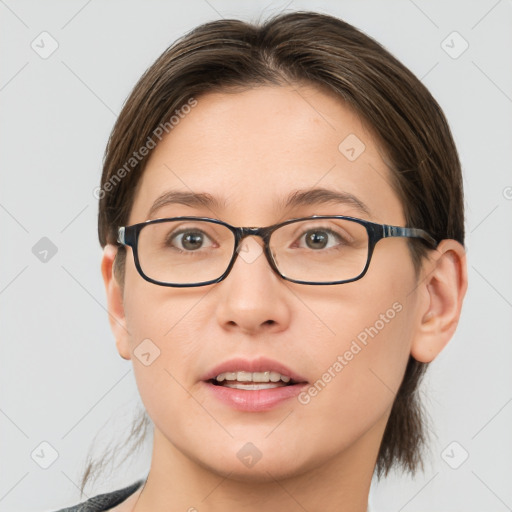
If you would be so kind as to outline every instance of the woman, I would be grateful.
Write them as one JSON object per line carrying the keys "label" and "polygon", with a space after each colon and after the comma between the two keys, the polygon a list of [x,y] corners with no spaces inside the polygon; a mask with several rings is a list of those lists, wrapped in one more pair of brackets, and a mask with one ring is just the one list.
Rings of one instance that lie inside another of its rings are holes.
{"label": "woman", "polygon": [[308,11],[280,15],[259,26],[226,19],[199,26],[166,50],[141,78],[120,113],[107,147],[99,196],[99,239],[104,250],[102,266],[112,328],[120,356],[132,362],[141,399],[154,428],[152,460],[148,477],[123,489],[90,499],[80,510],[151,511],[167,510],[210,511],[251,510],[367,511],[371,475],[385,476],[393,466],[413,473],[421,468],[421,451],[425,438],[417,388],[425,369],[454,335],[467,285],[462,182],[459,158],[447,122],[436,101],[417,78],[375,41],[342,20]]}

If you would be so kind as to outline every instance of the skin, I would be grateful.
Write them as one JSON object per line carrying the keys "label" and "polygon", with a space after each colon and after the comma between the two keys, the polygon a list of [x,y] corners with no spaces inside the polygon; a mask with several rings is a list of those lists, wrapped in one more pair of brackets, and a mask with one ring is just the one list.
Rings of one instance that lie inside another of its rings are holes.
{"label": "skin", "polygon": [[[366,511],[371,479],[384,429],[410,354],[423,363],[433,360],[451,338],[458,322],[467,283],[464,249],[457,241],[445,240],[426,259],[417,282],[405,238],[383,240],[377,244],[368,273],[360,281],[336,286],[307,286],[284,281],[272,271],[263,255],[249,262],[239,257],[230,274],[223,282],[203,287],[182,289],[158,286],[145,281],[137,272],[128,247],[124,292],[111,270],[117,248],[106,245],[102,265],[112,329],[120,356],[131,360],[142,400],[155,426],[152,461],[146,487],[112,510],[142,512],[172,510],[211,512],[278,510]],[[288,218],[313,215],[348,215],[388,224],[405,225],[402,205],[390,184],[390,171],[384,164],[374,138],[358,117],[338,99],[313,87],[271,87],[258,87],[237,94],[211,93],[198,97],[198,105],[153,149],[135,198],[128,225],[145,221],[152,202],[165,190],[207,192],[226,201],[225,209],[192,208],[184,205],[165,206],[153,218],[186,215],[215,217],[237,226],[266,226]],[[306,406],[291,398],[268,412],[239,412],[209,396],[200,377],[215,365],[237,355],[251,359],[263,355],[281,361],[313,383],[346,351],[359,333],[373,324],[397,301],[403,308]],[[371,217],[349,205],[324,204],[283,211],[278,204],[292,190],[320,187],[353,193],[370,207]],[[132,353],[145,338],[150,338],[162,353],[150,366],[144,366]],[[337,148],[348,134],[355,134],[367,147],[352,163]],[[263,457],[250,468],[241,463],[236,454],[248,441],[258,447]],[[261,238],[245,239],[246,251],[257,251]]]}

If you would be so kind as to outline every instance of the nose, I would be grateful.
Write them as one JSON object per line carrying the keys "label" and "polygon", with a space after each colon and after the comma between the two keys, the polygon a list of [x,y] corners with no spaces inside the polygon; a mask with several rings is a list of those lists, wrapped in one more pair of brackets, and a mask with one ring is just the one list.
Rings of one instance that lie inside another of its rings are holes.
{"label": "nose", "polygon": [[255,334],[259,332],[274,333],[286,329],[291,318],[289,299],[289,292],[284,281],[273,270],[267,260],[263,251],[263,242],[260,237],[246,236],[240,243],[237,249],[238,254],[234,264],[228,276],[221,282],[217,284],[217,296],[218,304],[216,312],[217,320],[223,328],[231,331],[238,330],[247,334]]}

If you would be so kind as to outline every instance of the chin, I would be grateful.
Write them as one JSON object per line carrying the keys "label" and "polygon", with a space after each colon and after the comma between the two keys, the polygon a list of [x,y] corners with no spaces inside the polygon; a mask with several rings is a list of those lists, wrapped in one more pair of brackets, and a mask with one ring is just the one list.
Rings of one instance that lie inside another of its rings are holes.
{"label": "chin", "polygon": [[264,461],[263,457],[251,467],[245,465],[237,460],[228,465],[211,465],[202,461],[201,465],[210,472],[233,481],[249,483],[253,485],[259,483],[264,484],[297,476],[307,471],[307,469],[299,467],[296,464],[292,467],[281,460]]}

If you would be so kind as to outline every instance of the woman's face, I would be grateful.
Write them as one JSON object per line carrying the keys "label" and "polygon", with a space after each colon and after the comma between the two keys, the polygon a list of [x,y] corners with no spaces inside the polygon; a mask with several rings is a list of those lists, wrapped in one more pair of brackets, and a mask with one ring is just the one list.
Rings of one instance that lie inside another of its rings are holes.
{"label": "woman's face", "polygon": [[[210,471],[237,479],[264,480],[302,473],[323,465],[375,456],[391,407],[409,358],[412,335],[418,317],[414,270],[405,238],[385,239],[377,244],[368,272],[361,280],[337,286],[308,286],[285,281],[273,272],[261,250],[262,238],[245,238],[240,253],[228,277],[220,283],[194,288],[161,287],[146,281],[137,273],[129,247],[126,262],[124,298],[124,314],[128,334],[118,337],[118,349],[123,357],[131,359],[142,400],[155,425],[155,437],[160,453],[180,452]],[[211,93],[197,98],[197,104],[153,150],[137,190],[128,225],[154,218],[185,216],[215,217],[235,226],[267,226],[287,219],[315,215],[347,215],[386,224],[405,225],[402,206],[390,183],[390,172],[378,153],[375,141],[354,113],[335,98],[311,87],[259,87],[240,93]],[[201,380],[218,365],[235,357],[250,361],[263,357],[273,359],[307,381],[298,394],[255,411],[222,401],[214,386]],[[284,209],[283,205],[290,194],[319,188],[351,194],[368,207],[368,214],[353,202],[319,201]],[[167,191],[210,194],[218,201],[214,207],[165,204],[149,217],[148,212],[157,198]]]}

